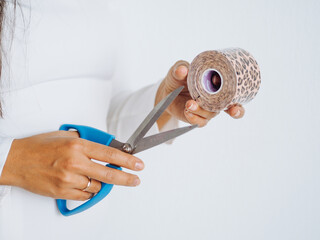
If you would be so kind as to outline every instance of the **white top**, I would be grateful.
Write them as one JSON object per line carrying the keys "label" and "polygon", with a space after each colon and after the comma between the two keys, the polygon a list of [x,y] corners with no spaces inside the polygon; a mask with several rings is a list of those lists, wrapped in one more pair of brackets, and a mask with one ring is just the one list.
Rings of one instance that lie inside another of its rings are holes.
{"label": "white top", "polygon": [[[125,80],[114,79],[113,74],[116,67],[116,59],[119,39],[117,13],[118,9],[113,1],[101,0],[90,1],[84,0],[53,1],[47,0],[30,0],[24,2],[21,8],[17,7],[15,29],[12,42],[10,40],[10,29],[6,29],[5,49],[7,49],[4,61],[4,70],[1,81],[1,96],[5,118],[0,119],[0,174],[13,139],[56,130],[64,123],[83,124],[104,130],[116,135],[119,140],[126,140],[153,107],[155,96],[158,86],[154,85],[145,88],[133,93],[119,93],[122,89],[117,87],[112,89],[112,85],[121,86]],[[0,186],[0,239],[62,239],[66,237],[73,239],[87,239],[104,234],[104,221],[108,206],[107,201],[103,201],[88,211],[68,218],[62,216],[58,211],[54,199],[34,194],[19,188]],[[166,129],[175,127],[177,123],[173,120],[167,124]],[[159,130],[155,127],[149,131],[154,133]],[[8,15],[7,24],[10,28],[9,20],[12,15]],[[12,45],[9,52],[9,41]],[[87,233],[84,229],[90,229]]]}

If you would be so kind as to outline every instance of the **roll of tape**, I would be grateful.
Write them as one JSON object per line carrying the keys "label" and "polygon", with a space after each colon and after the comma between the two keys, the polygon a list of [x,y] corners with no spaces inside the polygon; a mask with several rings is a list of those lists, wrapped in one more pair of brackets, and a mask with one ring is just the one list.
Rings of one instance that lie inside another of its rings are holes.
{"label": "roll of tape", "polygon": [[252,100],[256,95],[260,87],[261,81],[260,69],[256,61],[251,54],[244,50],[239,48],[229,48],[220,50],[206,51],[199,54],[191,63],[187,80],[189,92],[192,98],[204,109],[211,112],[217,112],[236,104],[244,104]]}

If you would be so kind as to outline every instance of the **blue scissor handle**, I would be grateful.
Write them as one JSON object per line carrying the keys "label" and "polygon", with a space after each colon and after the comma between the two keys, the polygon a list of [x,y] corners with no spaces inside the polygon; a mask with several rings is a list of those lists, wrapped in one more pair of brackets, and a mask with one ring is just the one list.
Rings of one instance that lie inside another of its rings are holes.
{"label": "blue scissor handle", "polygon": [[[101,190],[93,197],[81,205],[71,210],[68,209],[66,200],[62,199],[57,199],[57,204],[60,211],[62,215],[67,216],[73,215],[81,212],[86,210],[99,202],[109,194],[113,187],[113,184],[101,183]],[[79,125],[67,124],[63,124],[59,130],[63,130],[67,131],[71,129],[77,130],[81,138],[98,143],[103,144],[108,146],[115,137],[114,136],[100,130],[91,127]],[[115,169],[122,170],[121,167],[116,166],[111,164],[107,164],[106,166]]]}

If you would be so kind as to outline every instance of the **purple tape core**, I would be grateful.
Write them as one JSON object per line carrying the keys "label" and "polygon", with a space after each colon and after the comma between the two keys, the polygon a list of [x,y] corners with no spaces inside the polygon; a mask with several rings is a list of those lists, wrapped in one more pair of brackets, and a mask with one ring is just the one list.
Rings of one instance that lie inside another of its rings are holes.
{"label": "purple tape core", "polygon": [[[206,91],[210,93],[214,93],[218,92],[221,87],[222,83],[222,79],[220,74],[216,71],[212,69],[208,69],[208,70],[204,72],[202,79],[203,86]],[[218,81],[213,82],[212,80],[214,76],[216,76],[218,77]]]}

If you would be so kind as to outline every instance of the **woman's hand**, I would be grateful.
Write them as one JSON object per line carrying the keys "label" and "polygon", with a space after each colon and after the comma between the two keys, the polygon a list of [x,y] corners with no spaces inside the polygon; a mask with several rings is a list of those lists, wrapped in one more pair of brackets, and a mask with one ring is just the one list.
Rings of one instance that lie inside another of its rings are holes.
{"label": "woman's hand", "polygon": [[[93,159],[117,165],[132,170],[138,171],[144,169],[144,163],[139,159],[129,154],[125,153],[113,148],[79,138],[78,133],[69,131],[58,131],[14,140],[11,148],[0,179],[0,184],[7,185],[17,186],[38,194],[59,199],[86,200],[99,191],[101,187],[101,182],[129,186],[137,186],[140,182],[139,178],[135,175],[101,165],[92,161]],[[91,186],[85,191],[81,191],[87,187],[90,176],[91,180]]]}
{"label": "woman's hand", "polygon": [[[156,98],[155,103],[156,104],[162,100],[166,96],[178,87],[183,86],[185,87],[180,94],[167,109],[165,113],[158,119],[157,123],[160,129],[164,126],[167,121],[172,117],[174,117],[185,122],[188,122],[192,124],[196,124],[202,127],[206,125],[210,119],[216,116],[220,112],[210,112],[203,109],[198,105],[196,101],[192,100],[187,87],[187,77],[188,73],[189,63],[185,61],[177,61],[171,68],[168,73],[166,77],[162,82],[158,90]],[[245,110],[241,105],[235,105],[224,112],[228,113],[232,117],[236,119],[243,117]],[[215,76],[214,82],[219,82],[220,80]]]}

